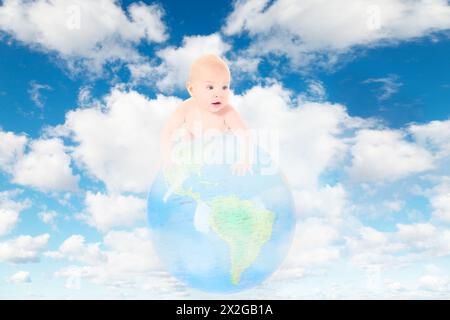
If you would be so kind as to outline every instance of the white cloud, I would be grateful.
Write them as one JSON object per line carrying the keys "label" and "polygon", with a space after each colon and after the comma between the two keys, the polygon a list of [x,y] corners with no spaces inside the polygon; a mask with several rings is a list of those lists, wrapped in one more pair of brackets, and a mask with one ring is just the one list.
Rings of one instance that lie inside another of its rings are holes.
{"label": "white cloud", "polygon": [[401,211],[405,204],[405,202],[400,200],[387,200],[382,202],[382,205],[390,211],[394,212],[398,212]]}
{"label": "white cloud", "polygon": [[44,212],[39,212],[38,216],[40,219],[40,220],[46,224],[54,225],[56,217],[58,216],[57,212],[53,211],[42,211]]}
{"label": "white cloud", "polygon": [[419,288],[431,291],[448,291],[450,282],[448,277],[446,276],[430,275],[422,275],[418,280],[418,284]]}
{"label": "white cloud", "polygon": [[92,104],[92,96],[91,91],[92,87],[88,85],[81,87],[78,94],[78,103],[81,107],[86,106],[87,106],[90,104]]}
{"label": "white cloud", "polygon": [[321,81],[315,80],[310,80],[306,83],[308,84],[307,90],[303,93],[298,96],[298,100],[300,103],[313,102],[324,102],[326,98],[326,90]]}
{"label": "white cloud", "polygon": [[436,257],[445,256],[450,253],[450,232],[447,228],[429,223],[417,223],[413,224],[397,224],[398,231],[395,234],[396,241],[403,243],[404,247],[408,250],[408,254],[404,260],[418,261],[430,257]]}
{"label": "white cloud", "polygon": [[393,232],[383,232],[367,226],[361,226],[357,228],[349,229],[352,234],[345,237],[347,253],[350,261],[355,265],[364,268],[369,268],[376,267],[385,270],[392,268],[404,267],[427,259],[431,259],[448,255],[450,252],[450,232],[447,228],[436,226],[428,222],[426,223],[420,223],[406,224],[400,223],[396,225],[397,230]]}
{"label": "white cloud", "polygon": [[2,242],[0,242],[0,261],[5,262],[19,263],[38,262],[39,260],[39,254],[44,248],[47,244],[50,237],[49,234],[44,234],[35,237],[29,236],[20,236],[14,239]]}
{"label": "white cloud", "polygon": [[24,151],[25,146],[27,142],[26,136],[22,135],[17,135],[11,132],[5,132],[0,129],[0,169],[9,172],[11,171],[13,163],[15,163],[19,157],[20,158]]}
{"label": "white cloud", "polygon": [[415,138],[419,144],[428,149],[432,152],[439,158],[444,158],[450,156],[450,120],[442,121],[438,121],[436,120],[422,125],[414,124],[408,127],[407,129]]}
{"label": "white cloud", "polygon": [[19,189],[11,189],[13,190],[9,190],[0,192],[0,208],[3,209],[17,211],[21,211],[27,208],[31,205],[30,199],[26,199],[22,201],[18,201],[14,200],[14,198],[21,194],[23,191]]}
{"label": "white cloud", "polygon": [[[273,155],[275,163],[279,157],[280,167],[293,187],[317,189],[319,175],[327,168],[332,168],[342,161],[348,150],[348,141],[340,137],[345,133],[351,133],[357,128],[373,126],[371,119],[365,120],[349,117],[344,106],[338,104],[307,102],[294,105],[292,94],[276,82],[266,87],[258,86],[253,87],[241,96],[234,96],[231,102],[251,129],[257,130],[260,135],[259,143]],[[268,138],[273,136],[273,142]]]}
{"label": "white cloud", "polygon": [[450,289],[450,280],[448,276],[442,272],[440,268],[434,265],[427,265],[426,268],[425,273],[417,279],[417,283],[418,289],[429,291],[438,292],[448,292]]}
{"label": "white cloud", "polygon": [[428,170],[433,168],[433,157],[428,151],[415,144],[404,141],[402,132],[391,130],[362,130],[357,133],[355,145],[351,147],[352,159],[352,164],[348,171],[352,179],[361,182],[374,182],[393,181],[414,174]]}
{"label": "white cloud", "polygon": [[1,237],[9,233],[14,227],[18,221],[19,219],[19,213],[16,211],[4,209],[0,208],[0,237]]}
{"label": "white cloud", "polygon": [[180,101],[178,98],[158,95],[155,100],[149,100],[145,96],[134,91],[124,91],[115,87],[110,95],[106,96],[103,105],[79,109],[67,113],[65,124],[56,128],[47,130],[48,134],[58,134],[69,135],[75,144],[72,155],[78,165],[90,175],[104,182],[108,190],[116,192],[126,191],[139,192],[146,192],[158,168],[160,133],[164,122]]}
{"label": "white cloud", "polygon": [[106,62],[121,61],[135,61],[141,58],[135,47],[140,41],[155,42],[164,42],[167,38],[165,27],[161,19],[163,14],[162,8],[157,4],[147,5],[141,2],[131,4],[125,13],[117,2],[113,0],[90,1],[82,0],[52,0],[48,1],[42,0],[33,1],[15,0],[6,0],[0,7],[0,30],[4,31],[17,40],[37,49],[55,53],[61,58],[65,60],[70,68],[89,67],[82,70],[99,73]]}
{"label": "white cloud", "polygon": [[44,106],[44,100],[45,100],[41,93],[42,90],[54,90],[49,85],[37,83],[37,82],[33,80],[33,81],[30,82],[30,87],[28,91],[29,96],[30,94],[30,99],[34,102],[36,106],[42,109]]}
{"label": "white cloud", "polygon": [[318,0],[279,0],[271,2],[267,0],[251,0],[247,1],[236,1],[233,12],[228,16],[223,32],[229,36],[246,32],[254,39],[245,53],[251,56],[261,56],[269,53],[286,54],[291,60],[294,65],[303,65],[309,63],[311,59],[311,53],[321,56],[331,53],[328,59],[332,61],[335,57],[333,53],[345,52],[356,46],[372,46],[399,41],[410,40],[430,34],[435,31],[446,30],[450,28],[450,7],[446,0],[426,0],[416,1],[394,0],[360,0],[349,2]]}
{"label": "white cloud", "polygon": [[344,188],[341,184],[334,186],[325,185],[317,190],[300,189],[293,192],[297,213],[299,217],[312,216],[321,217],[325,217],[329,219],[340,219],[347,205],[347,194]]}
{"label": "white cloud", "polygon": [[445,179],[430,190],[429,201],[431,205],[432,209],[433,218],[441,221],[450,222],[450,181],[445,181]]}
{"label": "white cloud", "polygon": [[[236,78],[245,77],[245,80],[255,80],[259,78],[258,71],[258,67],[261,60],[260,58],[252,58],[243,56],[239,54],[232,53],[232,55],[229,61],[229,66],[232,77],[232,81]],[[234,83],[232,82],[231,85]]]}
{"label": "white cloud", "polygon": [[80,218],[86,221],[90,225],[103,232],[107,231],[111,228],[120,226],[125,227],[131,226],[138,221],[145,219],[146,200],[134,196],[112,195],[107,195],[99,193],[94,194],[90,192],[86,193],[85,203],[86,207],[84,213],[80,215]]}
{"label": "white cloud", "polygon": [[398,265],[400,262],[394,255],[404,249],[404,245],[395,240],[394,234],[382,232],[370,227],[360,226],[355,230],[356,234],[346,237],[346,247],[349,258],[353,265],[368,269],[375,268],[386,268],[386,266]]}
{"label": "white cloud", "polygon": [[[28,141],[26,137],[9,132],[0,131],[0,169],[1,169],[12,175],[12,182],[36,188],[43,191],[64,190],[76,190],[79,178],[73,175],[70,166],[70,158],[65,152],[65,148],[61,140],[57,139],[45,139]],[[30,150],[25,154],[24,152],[27,145]]]}
{"label": "white cloud", "polygon": [[76,190],[77,188],[79,177],[73,175],[70,165],[70,157],[65,153],[65,149],[63,143],[60,139],[47,139],[45,140],[36,140],[31,142],[30,147],[30,151],[15,163],[12,171],[13,177],[12,182],[19,184],[29,186],[45,191],[53,191]]}
{"label": "white cloud", "polygon": [[407,250],[408,255],[405,256],[404,260],[412,260],[410,261],[423,260],[429,257],[436,257],[445,256],[450,253],[450,231],[445,227],[435,225],[431,223],[416,223],[414,224],[397,224],[398,231],[395,234],[396,241],[402,243]]}
{"label": "white cloud", "polygon": [[[56,276],[71,279],[87,280],[95,284],[99,284],[117,293],[125,293],[127,289],[132,290],[131,294],[135,295],[138,289],[149,293],[146,296],[150,295],[159,296],[163,295],[172,296],[183,292],[183,286],[163,270],[158,258],[154,250],[150,237],[150,231],[146,228],[140,228],[130,232],[120,231],[110,231],[104,236],[103,245],[109,249],[100,252],[102,259],[93,260],[90,264],[78,266],[70,266],[62,269],[55,273]],[[81,252],[81,256],[92,245],[82,243],[75,248],[83,248],[76,252]],[[80,257],[72,256],[73,259],[81,262]],[[60,256],[67,258],[71,256],[66,254]],[[80,244],[80,240],[75,242]]]}
{"label": "white cloud", "polygon": [[230,45],[223,41],[219,34],[215,33],[207,36],[190,36],[184,37],[181,47],[174,47],[170,46],[156,52],[156,56],[162,61],[157,65],[150,65],[149,63],[130,65],[129,67],[133,80],[149,80],[156,81],[156,85],[159,90],[166,91],[171,91],[184,88],[188,77],[189,68],[192,62],[199,56],[206,53],[210,53],[222,56],[230,49]]}
{"label": "white cloud", "polygon": [[79,235],[73,235],[63,242],[57,251],[46,252],[45,255],[54,258],[65,258],[71,261],[75,261],[83,263],[90,265],[94,265],[101,262],[107,257],[103,254],[100,249],[100,243],[90,244],[85,245],[85,240],[83,236]]}
{"label": "white cloud", "polygon": [[[109,257],[109,262],[112,263],[117,262],[116,267],[117,271],[122,270],[126,271],[143,272],[150,270],[156,270],[161,266],[158,258],[154,250],[150,235],[150,231],[146,228],[139,228],[131,232],[119,231],[111,231],[104,236],[104,245],[108,247],[114,252]],[[124,259],[128,254],[131,258],[130,260]]]}
{"label": "white cloud", "polygon": [[130,15],[134,24],[132,31],[141,37],[144,33],[146,39],[150,42],[162,42],[167,39],[166,28],[161,20],[163,13],[163,9],[159,6],[155,4],[150,5],[146,5],[141,2],[135,2],[130,5],[128,9]]}
{"label": "white cloud", "polygon": [[9,233],[16,225],[19,220],[19,215],[21,211],[29,207],[31,203],[28,199],[23,201],[17,201],[12,199],[21,193],[21,190],[10,190],[6,191],[0,192],[0,237],[1,237]]}
{"label": "white cloud", "polygon": [[7,282],[12,283],[27,283],[31,282],[31,280],[30,273],[26,271],[19,271],[7,279]]}
{"label": "white cloud", "polygon": [[273,276],[274,279],[282,279],[291,276],[301,277],[309,273],[314,273],[314,269],[319,269],[334,260],[339,258],[341,254],[340,249],[336,242],[339,238],[339,230],[337,226],[322,218],[308,218],[303,221],[297,222],[293,242],[286,258],[283,262],[279,269]]}
{"label": "white cloud", "polygon": [[365,84],[372,84],[370,83],[380,84],[380,92],[377,98],[381,101],[387,100],[388,99],[400,90],[398,89],[403,85],[402,83],[398,81],[398,76],[396,75],[389,75],[389,76],[382,78],[371,78],[364,81],[362,82]]}
{"label": "white cloud", "polygon": [[398,236],[402,239],[410,242],[413,241],[421,240],[429,238],[434,238],[437,234],[437,228],[429,223],[421,223],[419,224],[409,225],[399,224],[397,225],[398,231]]}

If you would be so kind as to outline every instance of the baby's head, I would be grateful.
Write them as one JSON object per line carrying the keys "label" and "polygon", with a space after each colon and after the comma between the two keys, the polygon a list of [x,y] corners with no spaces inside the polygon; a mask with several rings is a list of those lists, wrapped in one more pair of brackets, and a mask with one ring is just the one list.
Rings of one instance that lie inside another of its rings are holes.
{"label": "baby's head", "polygon": [[226,63],[218,56],[211,54],[205,54],[196,59],[190,67],[189,78],[186,86],[189,93],[199,107],[211,112],[217,112],[224,108],[228,104],[229,88],[231,78],[229,69]]}

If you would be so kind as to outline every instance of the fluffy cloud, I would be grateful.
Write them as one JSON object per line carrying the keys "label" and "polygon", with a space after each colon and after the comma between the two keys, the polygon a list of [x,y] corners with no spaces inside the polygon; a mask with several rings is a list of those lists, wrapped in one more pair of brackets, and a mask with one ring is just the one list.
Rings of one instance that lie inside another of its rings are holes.
{"label": "fluffy cloud", "polygon": [[450,253],[450,231],[446,227],[438,226],[428,223],[417,223],[413,224],[397,224],[398,231],[395,234],[397,241],[403,243],[407,249],[408,256],[405,258],[412,260],[424,260],[424,258],[445,256]]}
{"label": "fluffy cloud", "polygon": [[20,211],[24,210],[30,206],[30,200],[18,201],[12,199],[22,192],[19,190],[11,190],[9,191],[0,192],[0,237],[1,237],[9,233],[15,226],[19,220]]}
{"label": "fluffy cloud", "polygon": [[145,79],[155,81],[158,89],[164,91],[171,91],[184,88],[188,77],[189,67],[194,60],[203,53],[213,53],[222,56],[230,49],[230,45],[223,41],[219,34],[213,34],[206,36],[189,36],[184,38],[181,47],[168,47],[156,52],[156,55],[162,63],[152,65],[148,63],[131,65],[129,67],[132,77],[135,81],[139,80],[141,81]]}
{"label": "fluffy cloud", "polygon": [[434,265],[427,265],[426,268],[425,273],[417,279],[417,284],[418,288],[427,291],[448,293],[450,289],[450,280],[448,275],[444,274],[440,268]]}
{"label": "fluffy cloud", "polygon": [[[70,158],[65,152],[65,148],[61,139],[45,139],[28,141],[26,137],[22,135],[17,135],[11,132],[4,132],[0,130],[0,169],[1,169],[12,175],[12,182],[19,184],[33,187],[45,191],[76,190],[79,178],[73,175],[70,166]],[[26,146],[30,149],[26,154],[25,151]]]}
{"label": "fluffy cloud", "polygon": [[[86,279],[96,284],[102,285],[112,290],[118,290],[122,293],[129,289],[133,291],[132,294],[135,295],[137,290],[142,290],[147,291],[151,294],[167,294],[168,296],[180,293],[183,289],[179,282],[169,276],[166,272],[162,271],[160,263],[153,249],[153,245],[150,239],[150,234],[148,229],[143,228],[141,229],[136,229],[130,232],[118,231],[110,231],[104,236],[103,245],[108,249],[100,252],[94,251],[101,254],[102,259],[93,259],[90,263],[79,266],[72,266],[66,267],[56,272],[55,276],[71,279]],[[70,247],[75,247],[77,250],[62,250],[62,245],[56,256],[60,258],[66,258],[80,262],[83,260],[89,248],[96,248],[97,244],[84,244],[79,236],[74,236],[65,241],[71,243]]]}
{"label": "fluffy cloud", "polygon": [[29,236],[20,236],[14,239],[2,242],[0,242],[0,261],[5,262],[19,263],[38,262],[40,252],[44,249],[47,244],[50,237],[49,234],[44,234],[35,237]]}
{"label": "fluffy cloud", "polygon": [[54,221],[58,215],[55,211],[45,211],[39,213],[38,216],[42,222],[43,222],[46,224],[54,225]]}
{"label": "fluffy cloud", "polygon": [[103,232],[107,231],[112,228],[119,226],[131,226],[138,221],[144,219],[145,215],[146,204],[145,200],[134,196],[112,195],[106,195],[99,193],[94,194],[89,191],[86,195],[85,203],[86,207],[85,212],[80,217],[92,226]]}
{"label": "fluffy cloud", "polygon": [[20,211],[25,209],[28,208],[31,204],[31,202],[27,199],[23,201],[18,201],[14,199],[16,197],[20,195],[23,191],[19,189],[15,189],[11,190],[5,191],[0,192],[0,208],[8,210]]}
{"label": "fluffy cloud", "polygon": [[400,262],[394,255],[404,249],[405,245],[394,240],[394,235],[391,233],[385,233],[370,227],[360,226],[354,231],[355,235],[345,237],[346,243],[347,253],[351,262],[356,266],[368,269],[376,267],[381,269],[389,266],[398,265]]}
{"label": "fluffy cloud", "polygon": [[26,136],[22,135],[17,135],[11,132],[5,132],[0,129],[0,169],[9,172],[12,170],[12,166],[19,157],[23,154],[25,146],[27,142]]}
{"label": "fluffy cloud", "polygon": [[424,240],[428,238],[434,238],[437,234],[437,228],[429,223],[420,223],[422,224],[409,225],[405,225],[401,224],[397,225],[398,229],[398,235],[400,239],[410,242],[417,242],[420,244]]}
{"label": "fluffy cloud", "polygon": [[430,275],[422,275],[418,280],[418,285],[420,289],[423,289],[431,291],[443,291],[447,292],[449,289],[450,282],[448,276]]}
{"label": "fluffy cloud", "polygon": [[295,232],[293,242],[286,258],[283,262],[279,269],[273,276],[274,279],[282,279],[296,277],[301,277],[315,272],[341,256],[341,249],[336,243],[340,236],[338,227],[330,223],[325,219],[319,218],[309,218],[297,223]]}
{"label": "fluffy cloud", "polygon": [[233,35],[247,32],[254,40],[246,51],[249,56],[260,56],[270,53],[285,54],[290,58],[294,65],[307,64],[311,59],[311,53],[327,56],[332,63],[334,52],[344,52],[353,47],[360,46],[372,46],[381,44],[414,39],[437,31],[450,29],[450,6],[446,0],[425,0],[417,1],[395,0],[359,0],[345,3],[337,1],[313,0],[298,1],[294,0],[279,0],[275,1],[261,0],[251,0],[247,1],[236,1],[233,12],[229,15],[223,30],[226,35]]}
{"label": "fluffy cloud", "polygon": [[45,191],[62,191],[67,190],[71,191],[77,188],[79,177],[73,175],[70,165],[71,160],[69,156],[65,153],[65,149],[63,143],[60,139],[44,139],[32,141],[30,145],[30,151],[15,163],[12,171],[13,177],[12,182],[19,184],[29,186]]}
{"label": "fluffy cloud", "polygon": [[266,86],[256,86],[239,96],[233,96],[232,102],[250,128],[254,130],[259,143],[271,153],[275,162],[279,163],[280,167],[293,187],[317,189],[319,176],[325,169],[334,167],[342,161],[348,150],[348,141],[341,136],[345,133],[350,134],[358,128],[369,127],[373,125],[372,121],[353,118],[348,115],[344,106],[337,104],[310,102],[301,101],[297,105],[292,93],[285,89],[279,84],[275,82]]}
{"label": "fluffy cloud", "polygon": [[341,217],[347,205],[347,194],[344,188],[341,184],[334,186],[327,185],[316,190],[305,189],[297,190],[293,192],[296,205],[297,214],[301,217],[309,216],[324,217],[337,219]]}
{"label": "fluffy cloud", "polygon": [[298,100],[299,102],[303,102],[304,103],[310,101],[319,102],[323,102],[326,98],[326,91],[324,87],[322,82],[317,80],[309,80],[308,82],[308,86],[306,92],[299,95]]}
{"label": "fluffy cloud", "polygon": [[352,160],[352,164],[348,171],[353,180],[363,182],[374,182],[393,181],[407,176],[413,174],[425,171],[433,168],[433,156],[426,150],[415,144],[407,142],[403,138],[403,133],[399,131],[389,130],[361,130],[355,138],[356,142],[351,148]]}
{"label": "fluffy cloud", "polygon": [[135,61],[141,58],[134,47],[142,41],[155,42],[164,42],[167,38],[166,29],[161,19],[163,12],[159,5],[147,5],[141,2],[131,4],[125,13],[116,1],[112,0],[89,1],[83,0],[74,1],[70,0],[47,1],[43,0],[32,1],[16,0],[6,0],[0,7],[0,29],[19,41],[38,49],[55,53],[61,58],[65,60],[71,68],[77,68],[81,66],[88,66],[91,71],[100,72],[105,62],[122,61]]}
{"label": "fluffy cloud", "polygon": [[86,245],[84,237],[80,235],[73,235],[63,242],[57,251],[53,251],[45,253],[45,255],[54,258],[65,258],[71,261],[75,261],[91,265],[96,264],[102,262],[105,258],[104,254],[100,251],[100,243],[90,244]]}
{"label": "fluffy cloud", "polygon": [[429,201],[431,205],[432,209],[433,217],[437,220],[446,222],[450,222],[450,180],[448,176],[447,179],[442,179],[442,181],[431,189],[429,193]]}
{"label": "fluffy cloud", "polygon": [[19,219],[19,213],[15,211],[0,208],[0,237],[1,237],[9,233],[14,227],[15,226]]}
{"label": "fluffy cloud", "polygon": [[449,238],[450,240],[450,231],[445,228],[436,226],[430,223],[415,223],[411,224],[396,224],[396,231],[390,232],[382,232],[370,227],[362,226],[358,227],[356,231],[350,231],[354,234],[345,237],[348,257],[354,265],[365,268],[370,268],[375,266],[381,269],[386,269],[394,267],[400,267],[430,258],[445,256],[450,253]]}
{"label": "fluffy cloud", "polygon": [[407,131],[413,135],[419,144],[433,152],[437,158],[444,158],[450,156],[450,119],[445,121],[432,121],[426,124],[418,125],[419,124],[414,124],[408,127]]}
{"label": "fluffy cloud", "polygon": [[115,192],[127,191],[136,192],[146,192],[158,168],[158,156],[160,133],[164,122],[180,101],[178,98],[158,95],[156,99],[150,100],[145,96],[134,91],[125,91],[116,87],[104,100],[104,102],[89,108],[82,108],[69,112],[66,116],[66,121],[64,125],[49,129],[48,134],[69,136],[76,145],[73,149],[72,155],[79,167],[83,169],[91,176],[104,182],[108,190]]}
{"label": "fluffy cloud", "polygon": [[7,279],[7,282],[12,283],[27,283],[31,282],[31,280],[30,273],[26,271],[19,271]]}
{"label": "fluffy cloud", "polygon": [[297,217],[297,223],[292,245],[288,254],[279,271],[274,274],[273,279],[278,280],[289,279],[306,276],[323,272],[323,268],[341,257],[342,248],[337,242],[342,239],[342,224],[349,224],[348,219],[350,213],[347,201],[347,193],[341,184],[332,187],[327,185],[316,190],[309,188],[302,188],[293,190],[293,195],[296,203]]}

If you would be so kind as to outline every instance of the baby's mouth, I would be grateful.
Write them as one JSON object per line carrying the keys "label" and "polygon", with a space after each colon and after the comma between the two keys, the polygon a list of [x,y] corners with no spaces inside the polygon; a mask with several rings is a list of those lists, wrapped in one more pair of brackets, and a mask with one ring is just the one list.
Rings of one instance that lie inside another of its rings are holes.
{"label": "baby's mouth", "polygon": [[212,105],[216,106],[220,106],[221,104],[221,102],[213,102]]}

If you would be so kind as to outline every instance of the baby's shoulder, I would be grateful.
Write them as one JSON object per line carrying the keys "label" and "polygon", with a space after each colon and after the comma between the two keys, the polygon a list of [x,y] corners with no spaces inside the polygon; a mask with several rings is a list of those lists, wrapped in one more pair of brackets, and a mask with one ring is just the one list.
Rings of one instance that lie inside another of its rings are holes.
{"label": "baby's shoulder", "polygon": [[238,112],[229,104],[228,105],[224,107],[221,111],[222,116],[226,119],[236,113]]}
{"label": "baby's shoulder", "polygon": [[183,100],[179,105],[179,109],[185,114],[186,114],[190,113],[193,109],[194,108],[193,103],[190,97],[189,99]]}
{"label": "baby's shoulder", "polygon": [[175,117],[182,117],[184,118],[189,111],[189,106],[185,99],[184,101],[178,103],[176,108],[173,113]]}

